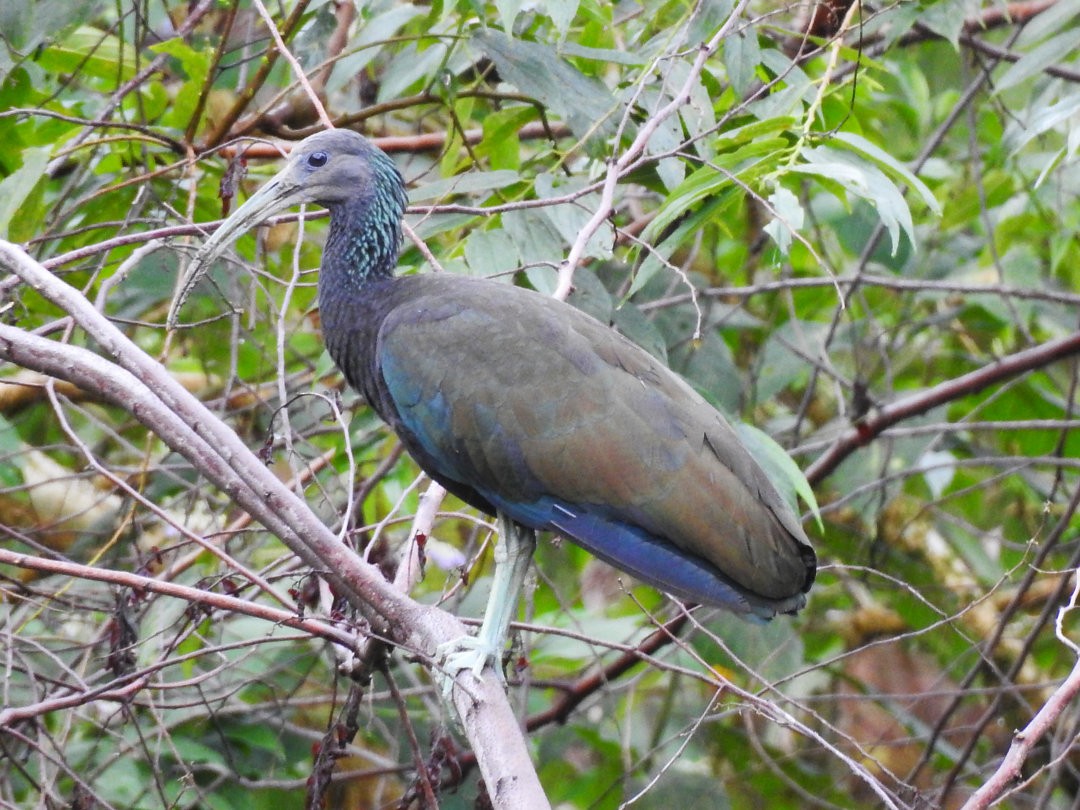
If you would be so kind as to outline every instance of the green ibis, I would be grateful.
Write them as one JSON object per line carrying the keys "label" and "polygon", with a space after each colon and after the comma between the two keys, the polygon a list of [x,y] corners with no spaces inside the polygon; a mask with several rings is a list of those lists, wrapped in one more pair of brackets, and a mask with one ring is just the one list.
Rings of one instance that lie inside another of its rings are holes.
{"label": "green ibis", "polygon": [[816,556],[795,514],[723,416],[674,372],[611,327],[558,300],[510,284],[446,274],[394,275],[406,198],[403,177],[387,155],[359,134],[339,129],[315,134],[294,147],[284,168],[228,217],[200,252],[191,280],[236,236],[291,205],[315,202],[329,209],[330,223],[321,262],[318,295],[324,341],[346,379],[394,431],[421,468],[455,496],[497,519],[500,533],[491,593],[480,634],[439,653],[450,673],[498,662],[539,531],[559,533],[615,567],[680,599],[764,618],[800,610],[816,574]]}

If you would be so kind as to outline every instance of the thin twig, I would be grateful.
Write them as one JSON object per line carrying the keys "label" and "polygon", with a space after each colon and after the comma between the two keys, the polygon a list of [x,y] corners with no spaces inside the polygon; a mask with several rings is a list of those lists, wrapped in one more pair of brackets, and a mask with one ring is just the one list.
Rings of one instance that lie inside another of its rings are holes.
{"label": "thin twig", "polygon": [[334,126],[315,90],[312,86],[299,62],[288,49],[272,17],[261,0],[252,1],[271,34],[277,50],[288,62],[310,101],[324,127],[331,130]]}

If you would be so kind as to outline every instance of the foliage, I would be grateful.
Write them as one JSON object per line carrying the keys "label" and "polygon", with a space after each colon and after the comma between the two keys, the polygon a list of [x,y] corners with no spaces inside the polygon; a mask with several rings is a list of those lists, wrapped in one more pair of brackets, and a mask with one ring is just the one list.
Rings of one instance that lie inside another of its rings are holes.
{"label": "foliage", "polygon": [[[657,807],[956,806],[994,776],[1015,730],[1048,706],[1073,667],[1080,494],[1077,340],[1080,275],[1080,68],[1077,0],[979,7],[954,0],[873,7],[587,0],[355,4],[291,0],[274,5],[274,23],[335,125],[359,128],[394,154],[411,186],[411,229],[400,270],[497,276],[552,293],[573,273],[572,300],[662,357],[727,412],[777,440],[806,472],[822,516],[809,525],[824,567],[804,613],[760,626],[705,612],[681,621],[676,604],[560,542],[543,543],[511,677],[545,792],[562,808]],[[6,364],[0,386],[0,529],[4,536],[4,707],[0,712],[0,801],[6,806],[263,808],[316,800],[332,768],[327,807],[425,806],[424,772],[443,807],[469,806],[480,791],[469,753],[456,745],[426,674],[402,652],[367,685],[341,674],[331,636],[287,628],[243,605],[326,616],[339,628],[350,618],[284,546],[133,415],[94,394]],[[412,595],[461,615],[478,616],[486,592],[491,524],[447,497],[433,525],[417,515],[427,485],[387,431],[337,376],[319,340],[314,281],[325,217],[291,218],[236,246],[246,273],[223,266],[189,299],[175,332],[165,322],[180,274],[209,222],[275,171],[276,146],[320,129],[315,106],[252,3],[7,0],[0,9],[0,237],[22,243],[208,404],[343,538],[390,570],[418,530],[427,537],[425,574]],[[1013,807],[1066,807],[1077,803],[1076,708],[1066,703],[1050,714],[1007,789]],[[0,317],[8,324],[102,352],[35,288],[0,278]],[[212,606],[92,577],[93,571],[134,573],[240,600]],[[684,631],[677,642],[655,628],[673,618]],[[36,570],[48,559],[71,564],[64,575]]]}

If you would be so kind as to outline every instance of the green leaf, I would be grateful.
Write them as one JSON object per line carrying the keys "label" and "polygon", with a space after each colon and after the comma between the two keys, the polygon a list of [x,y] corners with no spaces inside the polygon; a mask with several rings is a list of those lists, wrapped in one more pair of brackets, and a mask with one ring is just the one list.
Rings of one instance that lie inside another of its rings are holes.
{"label": "green leaf", "polygon": [[510,235],[501,230],[477,230],[470,235],[465,244],[465,259],[473,276],[490,277],[514,271],[519,265],[519,257],[514,243]]}
{"label": "green leaf", "polygon": [[[1075,93],[1047,106],[1038,106],[1033,109],[1031,115],[1024,118],[1022,122],[1011,123],[1003,138],[1014,156],[1033,139],[1062,125],[1080,110],[1080,93]],[[1070,127],[1069,132],[1070,138],[1075,137],[1080,128]]]}
{"label": "green leaf", "polygon": [[780,445],[767,434],[749,423],[736,422],[735,427],[740,439],[754,457],[761,465],[781,494],[789,500],[793,507],[797,506],[796,496],[805,503],[816,520],[819,530],[824,528],[819,508],[812,488],[800,468]]}
{"label": "green leaf", "polygon": [[892,180],[873,164],[858,160],[852,155],[827,146],[821,146],[804,150],[800,156],[807,162],[791,167],[790,171],[817,176],[837,184],[846,191],[872,204],[890,235],[894,256],[900,245],[900,232],[902,228],[914,245],[914,227],[909,209],[899,189]]}
{"label": "green leaf", "polygon": [[724,132],[717,136],[713,145],[717,153],[727,152],[748,143],[756,143],[762,140],[765,136],[788,131],[795,126],[795,118],[782,116],[774,118],[754,121],[741,127]]}
{"label": "green leaf", "polygon": [[7,239],[15,218],[20,208],[43,179],[51,150],[46,147],[24,149],[22,153],[23,165],[0,182],[0,238]]}
{"label": "green leaf", "polygon": [[45,47],[37,61],[42,70],[57,73],[74,73],[110,82],[129,80],[135,75],[136,55],[134,48],[116,37],[91,26],[80,26],[73,31],[66,34],[62,40]]}
{"label": "green leaf", "polygon": [[569,624],[565,613],[560,610],[541,617],[543,621],[557,627],[573,627],[576,635],[549,634],[538,640],[532,653],[533,663],[545,666],[557,661],[570,662],[576,668],[595,660],[596,646],[588,642],[588,638],[624,639],[633,637],[638,630],[638,623],[633,616],[612,617],[601,614],[588,614]]}
{"label": "green leaf", "polygon": [[445,201],[449,198],[458,195],[469,195],[504,188],[518,182],[522,177],[514,170],[498,170],[489,172],[470,172],[443,179],[414,188],[409,193],[409,200],[412,204],[431,200]]}
{"label": "green leaf", "polygon": [[782,254],[787,255],[793,235],[802,228],[805,220],[805,212],[798,198],[789,190],[780,185],[769,198],[769,202],[776,214],[775,218],[765,226],[764,230],[774,240]]}
{"label": "green leaf", "polygon": [[1016,37],[1014,48],[1023,49],[1063,30],[1067,27],[1076,25],[1080,9],[1080,0],[1060,0],[1050,4],[1038,13],[1025,20]]}
{"label": "green leaf", "polygon": [[756,79],[756,71],[761,62],[760,49],[755,29],[747,31],[736,32],[726,38],[723,43],[723,56],[728,75],[733,87],[740,96],[746,96]]}
{"label": "green leaf", "polygon": [[429,85],[433,75],[443,67],[448,55],[448,46],[440,41],[423,48],[413,44],[397,52],[383,74],[384,79],[379,85],[377,98],[380,103],[388,102],[399,99],[418,87]]}
{"label": "green leaf", "polygon": [[722,220],[722,214],[732,205],[740,191],[732,184],[728,184],[717,193],[707,197],[696,211],[692,211],[679,223],[677,228],[661,243],[654,246],[646,254],[636,272],[632,283],[624,298],[628,299],[641,291],[652,277],[664,267],[664,263],[684,244],[705,225],[715,220]]}
{"label": "green leaf", "polygon": [[[24,450],[24,446],[14,426],[4,417],[0,414],[0,458],[4,461],[0,465],[0,484],[6,488],[14,488],[24,484],[20,466],[12,461]],[[0,377],[0,384],[4,384],[5,378]]]}
{"label": "green leaf", "polygon": [[945,490],[951,485],[956,473],[956,457],[952,452],[941,450],[927,450],[919,459],[917,467],[923,471],[923,478],[934,499],[940,499]]}
{"label": "green leaf", "polygon": [[580,0],[545,0],[543,7],[558,32],[560,40],[565,39],[580,4]]}
{"label": "green leaf", "polygon": [[[770,681],[786,679],[789,674],[797,671],[806,663],[801,635],[796,625],[784,622],[773,622],[765,624],[751,623],[736,615],[720,611],[710,622],[710,629],[725,641],[723,650],[703,639],[699,646],[707,661],[724,662],[731,654],[744,663],[761,677]],[[790,682],[780,687],[785,694],[799,694],[799,688]]]}
{"label": "green leaf", "polygon": [[230,741],[244,745],[250,750],[262,752],[270,755],[272,759],[279,761],[283,755],[280,736],[276,730],[264,724],[243,723],[229,726],[227,732]]}
{"label": "green leaf", "polygon": [[759,401],[766,402],[773,399],[786,390],[799,388],[806,384],[810,369],[806,361],[791,348],[798,345],[804,352],[813,355],[819,336],[815,333],[818,328],[813,324],[804,322],[794,323],[788,322],[774,329],[767,339],[753,374],[755,398]]}
{"label": "green leaf", "polygon": [[739,406],[741,376],[730,348],[716,330],[705,330],[700,340],[693,341],[689,340],[674,348],[671,354],[672,366],[712,404],[719,407],[723,412],[734,412]]}
{"label": "green leaf", "polygon": [[187,79],[175,93],[162,122],[179,130],[185,130],[196,111],[206,78],[210,71],[213,58],[213,48],[194,49],[183,39],[176,38],[151,46],[152,51],[168,54],[178,60]]}
{"label": "green leaf", "polygon": [[620,332],[643,348],[666,365],[668,364],[667,351],[667,342],[655,324],[642,313],[637,307],[630,303],[625,303],[614,311],[612,321]]}
{"label": "green leaf", "polygon": [[106,4],[101,0],[4,0],[0,5],[0,27],[7,45],[14,50],[24,52],[33,51],[50,38],[60,39],[70,28],[94,18]]}
{"label": "green leaf", "polygon": [[902,163],[890,154],[861,136],[847,131],[840,131],[833,134],[832,140],[841,142],[860,154],[876,163],[883,169],[899,178],[917,192],[925,203],[936,215],[941,216],[942,208],[939,202],[929,188],[912,172]]}
{"label": "green leaf", "polygon": [[[724,154],[718,154],[709,165],[700,168],[688,176],[666,199],[660,211],[642,234],[643,240],[651,242],[686,211],[708,197],[716,194],[733,183],[732,174],[743,175],[749,167],[770,156],[774,159],[789,146],[786,139],[761,137],[769,131],[775,131],[778,122],[788,119],[774,119],[746,129],[744,134],[753,141]],[[729,139],[716,144],[720,147],[733,147],[740,141]]]}
{"label": "green leaf", "polygon": [[614,129],[613,118],[621,106],[602,83],[584,75],[561,57],[553,48],[536,42],[511,38],[501,32],[490,29],[478,29],[471,40],[479,50],[494,62],[502,79],[518,88],[521,92],[536,99],[564,119],[577,137],[583,139],[595,133],[608,134]]}
{"label": "green leaf", "polygon": [[1012,197],[1016,188],[1016,179],[1013,174],[1002,170],[991,170],[984,173],[981,189],[968,184],[955,193],[947,203],[942,216],[942,225],[945,229],[965,225],[978,216],[983,204],[989,209],[996,208]]}
{"label": "green leaf", "polygon": [[1042,72],[1055,63],[1067,61],[1075,54],[1077,43],[1077,32],[1073,29],[1068,29],[1037,46],[1022,57],[1005,72],[994,84],[994,93],[999,94]]}
{"label": "green leaf", "polygon": [[584,59],[593,60],[607,64],[619,64],[629,66],[640,66],[646,64],[647,60],[640,52],[600,48],[589,47],[570,41],[568,41],[559,45],[559,52],[565,55]]}
{"label": "green leaf", "polygon": [[[515,244],[522,263],[527,269],[534,266],[543,268],[545,274],[553,274],[556,269],[552,263],[561,259],[563,251],[563,240],[549,218],[535,208],[504,212],[500,217],[504,232],[510,235]],[[530,279],[536,284],[535,274],[530,272]],[[542,283],[540,288],[545,288],[549,285]]]}
{"label": "green leaf", "polygon": [[[464,135],[459,127],[452,127],[442,157],[439,163],[441,175],[445,177],[456,176],[460,168],[467,167],[467,163],[462,161]],[[471,97],[459,97],[451,99],[451,104],[457,121],[469,120],[475,104],[475,99]]]}
{"label": "green leaf", "polygon": [[195,763],[214,763],[220,765],[224,765],[226,758],[223,753],[189,736],[176,735],[169,749],[179,757],[181,762],[186,764]]}
{"label": "green leaf", "polygon": [[483,139],[473,150],[478,157],[488,157],[492,170],[511,170],[517,173],[521,164],[521,144],[518,133],[522,126],[537,117],[537,109],[531,106],[515,106],[489,113],[483,120]]}
{"label": "green leaf", "polygon": [[[672,115],[660,123],[653,133],[646,146],[647,153],[653,155],[674,153],[680,149],[684,139],[681,117]],[[686,162],[678,157],[667,157],[657,161],[656,170],[665,188],[672,189],[678,186],[685,178]],[[670,101],[669,97],[650,88],[645,88],[640,95],[639,104],[645,109],[657,109]]]}
{"label": "green leaf", "polygon": [[697,44],[709,40],[713,35],[728,19],[735,5],[734,0],[709,0],[709,2],[697,3],[693,4],[694,11],[687,27],[686,42]]}
{"label": "green leaf", "polygon": [[733,196],[732,187],[728,186],[704,200],[698,210],[690,212],[667,238],[658,244],[654,244],[651,240],[643,242],[652,246],[646,250],[644,246],[645,257],[640,264],[634,274],[634,280],[624,298],[629,299],[641,292],[653,277],[664,268],[665,262],[670,259],[677,249],[714,218],[730,204]]}
{"label": "green leaf", "polygon": [[911,5],[919,10],[919,22],[951,43],[955,49],[959,50],[959,37],[966,19],[969,5],[965,0],[942,0],[941,2],[921,4],[917,3]]}
{"label": "green leaf", "polygon": [[495,6],[498,11],[500,20],[504,29],[508,33],[512,33],[515,20],[520,11],[523,0],[495,0]]}
{"label": "green leaf", "polygon": [[[567,298],[567,303],[591,315],[603,323],[611,323],[614,307],[614,303],[610,294],[596,275],[586,266],[578,266],[574,273],[572,290]],[[555,268],[546,268],[550,275],[555,275]]]}
{"label": "green leaf", "polygon": [[93,791],[102,801],[118,807],[141,807],[146,806],[137,803],[139,799],[143,795],[148,774],[145,762],[139,758],[131,756],[116,756],[102,769],[94,773]]}
{"label": "green leaf", "polygon": [[[551,223],[567,245],[576,239],[592,216],[591,212],[598,201],[595,193],[578,198],[574,203],[545,206],[540,211]],[[561,197],[576,191],[584,184],[584,179],[575,177],[568,179],[552,173],[542,173],[536,176],[535,185],[537,197],[543,200]],[[593,233],[586,244],[584,255],[595,258],[605,259],[611,256],[612,233],[609,227],[603,226]]]}
{"label": "green leaf", "polygon": [[378,45],[392,37],[403,27],[416,17],[423,15],[423,11],[414,4],[393,4],[387,11],[364,21],[350,41],[350,49],[356,51],[346,55],[335,63],[332,75],[327,84],[326,92],[329,96],[338,93],[356,78],[379,54],[383,49]]}

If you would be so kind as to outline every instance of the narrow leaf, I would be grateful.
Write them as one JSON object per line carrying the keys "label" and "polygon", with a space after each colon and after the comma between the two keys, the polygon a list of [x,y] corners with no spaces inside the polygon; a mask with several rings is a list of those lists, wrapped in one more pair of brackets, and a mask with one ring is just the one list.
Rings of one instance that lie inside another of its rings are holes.
{"label": "narrow leaf", "polygon": [[42,178],[49,159],[49,149],[45,147],[25,149],[22,154],[23,165],[0,182],[0,238],[6,239],[13,219],[24,202]]}
{"label": "narrow leaf", "polygon": [[783,448],[768,435],[759,429],[749,424],[739,422],[734,425],[741,441],[761,465],[781,494],[787,498],[794,508],[797,504],[797,499],[801,499],[809,508],[817,523],[819,530],[823,528],[819,507],[812,488],[800,469]]}
{"label": "narrow leaf", "polygon": [[451,195],[471,194],[499,189],[512,185],[520,180],[520,175],[514,170],[497,170],[489,172],[473,172],[447,178],[423,185],[410,191],[409,198],[411,203],[433,200],[443,200]]}
{"label": "narrow leaf", "polygon": [[803,226],[805,218],[805,212],[798,199],[791,191],[781,186],[777,188],[769,198],[769,202],[776,213],[776,218],[765,226],[764,230],[776,243],[782,254],[787,255],[794,234]]}
{"label": "narrow leaf", "polygon": [[1032,49],[1006,71],[995,83],[994,92],[999,95],[1007,90],[1042,72],[1053,64],[1071,59],[1075,54],[1077,42],[1077,31],[1070,28]]}
{"label": "narrow leaf", "polygon": [[900,244],[900,230],[903,228],[914,245],[914,228],[909,208],[895,183],[873,164],[857,160],[850,154],[825,146],[803,150],[802,157],[808,162],[791,168],[792,172],[816,175],[838,184],[847,191],[873,205],[890,235],[894,256]]}
{"label": "narrow leaf", "polygon": [[854,133],[841,131],[834,134],[833,140],[841,142],[878,164],[882,168],[897,176],[917,192],[926,204],[935,214],[940,216],[942,211],[940,203],[925,183],[921,180],[902,163],[891,155],[861,136]]}
{"label": "narrow leaf", "polygon": [[1036,108],[1031,115],[1022,122],[1012,125],[1006,133],[1004,140],[1011,146],[1012,155],[1018,152],[1033,139],[1059,126],[1080,111],[1080,93],[1075,93],[1049,106]]}
{"label": "narrow leaf", "polygon": [[515,86],[523,93],[536,99],[564,119],[580,139],[597,131],[606,133],[612,130],[612,115],[618,110],[619,104],[602,83],[583,74],[557,54],[551,47],[535,42],[511,38],[500,32],[488,29],[475,33],[472,40],[480,50],[494,62],[502,79]]}

